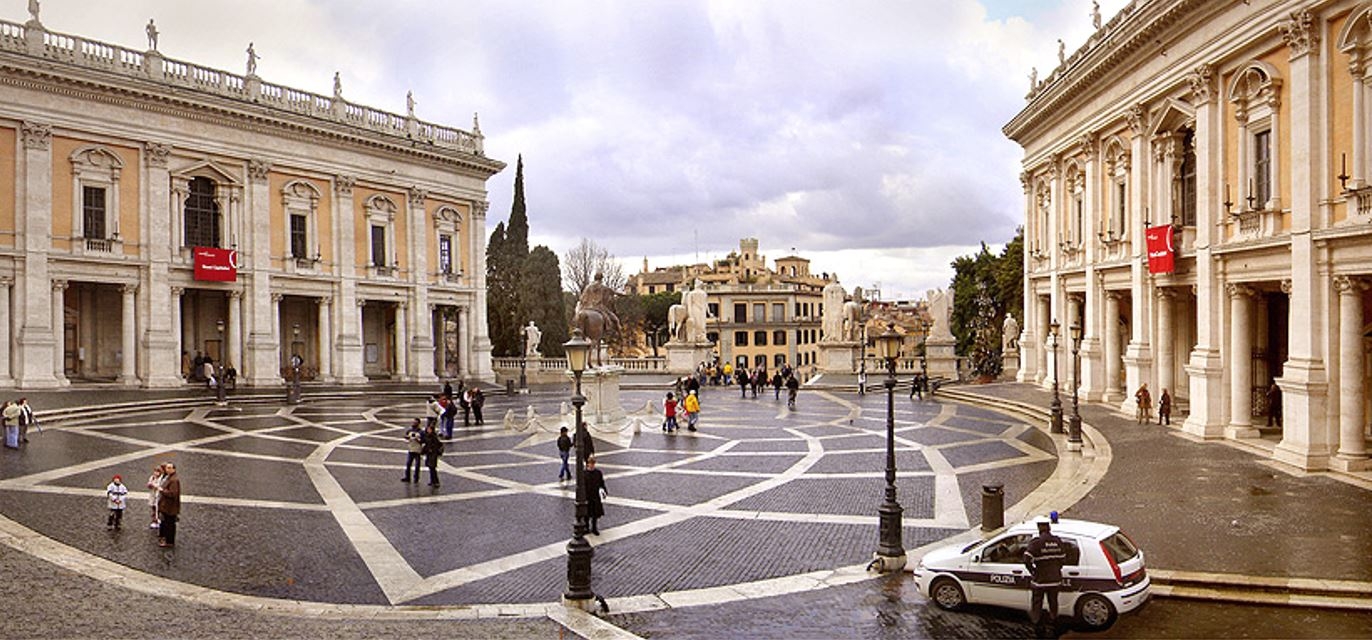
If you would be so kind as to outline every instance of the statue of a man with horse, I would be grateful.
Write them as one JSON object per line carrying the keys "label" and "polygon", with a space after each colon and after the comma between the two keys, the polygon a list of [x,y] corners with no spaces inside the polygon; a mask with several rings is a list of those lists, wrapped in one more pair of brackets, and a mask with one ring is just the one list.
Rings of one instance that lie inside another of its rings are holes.
{"label": "statue of a man with horse", "polygon": [[591,283],[581,293],[571,327],[580,329],[583,336],[592,343],[598,365],[603,363],[600,357],[600,345],[602,340],[619,332],[620,322],[613,309],[614,298],[619,294],[603,283],[603,274],[597,273]]}

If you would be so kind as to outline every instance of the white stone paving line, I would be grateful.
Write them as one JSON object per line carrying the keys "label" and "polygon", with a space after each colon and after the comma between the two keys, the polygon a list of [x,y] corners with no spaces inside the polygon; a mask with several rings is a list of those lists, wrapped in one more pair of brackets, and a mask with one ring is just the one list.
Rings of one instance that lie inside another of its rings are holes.
{"label": "white stone paving line", "polygon": [[[54,541],[0,516],[0,542],[92,577],[130,586],[149,593],[180,597],[211,606],[231,606],[268,612],[345,618],[402,617],[463,619],[516,615],[524,617],[560,616],[559,605],[485,605],[432,608],[389,607],[372,605],[340,605],[286,601],[234,594],[163,579],[119,565]],[[777,595],[859,581],[870,577],[861,565],[839,569],[700,590],[616,598],[613,609],[618,613],[694,604],[718,604],[757,597]],[[1082,455],[1063,459],[1049,480],[1007,511],[1007,516],[1037,513],[1045,502],[1060,510],[1084,496],[1107,470],[1111,453],[1108,444],[1093,427],[1082,425],[1089,443]],[[805,458],[769,482],[745,488],[685,509],[700,515],[718,515],[730,504],[801,477],[824,453],[818,437],[787,429],[810,445]],[[640,521],[605,531],[602,541],[633,535],[667,525]],[[959,539],[975,539],[981,532],[975,528],[958,535],[911,551],[912,558],[927,549]],[[681,515],[668,513],[647,520],[674,520]],[[1064,449],[1065,435],[1053,437],[1060,451]],[[61,560],[84,556],[86,563],[68,563]],[[561,556],[565,543],[558,542],[553,557]],[[337,443],[368,434],[349,433]],[[952,414],[946,404],[940,418]],[[366,418],[379,423],[374,416],[375,408]],[[99,563],[101,571],[89,569]],[[40,554],[34,546],[45,547]],[[322,457],[317,464],[323,470]],[[1073,478],[1072,473],[1086,476]]]}

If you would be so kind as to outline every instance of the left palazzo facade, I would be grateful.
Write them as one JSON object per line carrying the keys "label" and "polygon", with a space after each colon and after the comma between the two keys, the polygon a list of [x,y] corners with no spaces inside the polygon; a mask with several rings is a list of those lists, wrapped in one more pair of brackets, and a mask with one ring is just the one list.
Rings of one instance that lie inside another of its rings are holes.
{"label": "left palazzo facade", "polygon": [[199,353],[235,368],[244,385],[281,385],[294,355],[301,358],[304,379],[356,385],[375,379],[428,382],[444,378],[492,379],[485,304],[486,181],[505,166],[485,156],[478,123],[468,132],[403,116],[347,102],[336,79],[332,97],[263,82],[250,58],[246,75],[238,75],[164,57],[153,48],[141,51],[49,31],[35,17],[24,24],[0,21],[0,349],[0,387],[53,388],[79,381],[101,381],[156,388],[185,385],[185,363]]}

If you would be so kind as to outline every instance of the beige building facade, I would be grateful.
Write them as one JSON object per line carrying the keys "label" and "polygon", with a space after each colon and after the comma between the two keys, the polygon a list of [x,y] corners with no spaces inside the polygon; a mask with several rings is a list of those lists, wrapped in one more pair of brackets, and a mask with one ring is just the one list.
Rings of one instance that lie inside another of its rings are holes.
{"label": "beige building facade", "polygon": [[486,157],[478,125],[467,131],[442,126],[348,102],[336,77],[332,97],[268,83],[256,75],[255,56],[242,76],[165,57],[153,47],[142,51],[50,31],[35,17],[24,24],[0,22],[0,346],[0,385],[47,389],[81,381],[116,381],[130,386],[169,387],[184,384],[184,363],[199,353],[234,367],[246,385],[280,384],[293,356],[300,356],[307,378],[350,384],[376,379],[431,381],[441,377],[493,378],[486,332],[484,247],[487,180],[505,165]]}
{"label": "beige building facade", "polygon": [[629,288],[640,295],[664,292],[685,292],[697,278],[703,283],[708,301],[707,338],[716,345],[716,352],[721,361],[749,367],[765,366],[770,370],[786,364],[796,367],[815,365],[818,361],[822,308],[822,289],[835,278],[830,274],[812,275],[808,259],[794,255],[776,259],[774,269],[768,267],[766,257],[759,253],[759,240],[745,237],[735,252],[711,264],[679,265],[649,271],[645,260],[643,272],[629,277]]}
{"label": "beige building facade", "polygon": [[[1024,150],[1022,182],[1025,195],[1025,303],[1019,378],[1050,387],[1055,374],[1071,389],[1072,365],[1065,337],[1056,355],[1046,338],[1049,322],[1082,325],[1080,388],[1083,397],[1134,411],[1134,392],[1146,383],[1155,399],[1166,388],[1181,401],[1184,431],[1205,438],[1241,439],[1268,449],[1274,459],[1306,469],[1367,470],[1370,315],[1372,311],[1372,119],[1372,3],[1349,1],[1259,1],[1141,0],[1128,5],[1042,81],[1034,80],[1026,106],[1004,129]],[[1151,272],[1144,234],[1157,226],[1175,249],[1175,269],[1169,272]]]}

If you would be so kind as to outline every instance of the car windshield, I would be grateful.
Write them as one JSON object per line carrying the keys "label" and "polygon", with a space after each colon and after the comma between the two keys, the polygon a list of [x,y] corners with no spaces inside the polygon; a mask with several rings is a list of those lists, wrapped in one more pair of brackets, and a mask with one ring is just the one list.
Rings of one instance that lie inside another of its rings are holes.
{"label": "car windshield", "polygon": [[1121,532],[1117,532],[1102,541],[1102,546],[1110,555],[1115,564],[1120,564],[1134,558],[1138,555],[1138,549],[1127,536]]}

